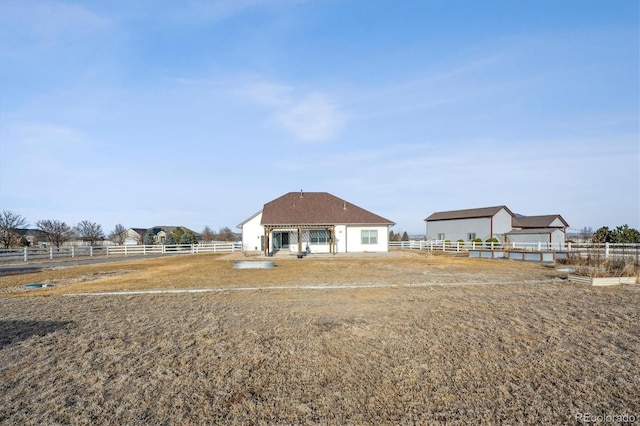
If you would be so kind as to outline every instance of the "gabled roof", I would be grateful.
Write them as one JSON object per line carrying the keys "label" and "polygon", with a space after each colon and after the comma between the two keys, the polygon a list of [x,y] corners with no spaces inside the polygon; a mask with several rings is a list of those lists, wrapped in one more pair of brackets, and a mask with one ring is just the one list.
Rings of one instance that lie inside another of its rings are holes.
{"label": "gabled roof", "polygon": [[393,225],[394,222],[370,212],[326,192],[290,192],[264,205],[261,223],[263,225],[340,224]]}
{"label": "gabled roof", "polygon": [[262,213],[262,210],[260,210],[248,218],[238,225],[236,227],[240,229],[242,229],[245,224],[256,217],[257,216]]}
{"label": "gabled roof", "polygon": [[468,209],[451,211],[435,212],[424,220],[426,221],[450,220],[492,217],[500,211],[504,209],[513,217],[514,215],[506,206],[502,205],[503,206],[486,207],[482,208]]}
{"label": "gabled roof", "polygon": [[33,236],[37,235],[40,231],[39,229],[17,228],[16,229],[16,230],[20,236]]}
{"label": "gabled roof", "polygon": [[193,233],[196,237],[200,235],[200,234],[184,226],[155,226],[151,228],[153,235],[157,235],[160,231],[164,231],[166,233],[172,233],[175,229],[179,227],[182,228],[185,233]]}
{"label": "gabled roof", "polygon": [[[516,217],[512,221],[512,226],[516,228],[544,228],[551,227],[555,228],[568,227],[569,225],[562,217],[561,215],[557,214],[555,215],[527,216]],[[563,226],[552,225],[555,220],[559,220],[563,225]]]}
{"label": "gabled roof", "polygon": [[140,236],[144,236],[146,234],[147,230],[146,228],[130,228],[126,231],[132,230],[131,231],[138,233]]}

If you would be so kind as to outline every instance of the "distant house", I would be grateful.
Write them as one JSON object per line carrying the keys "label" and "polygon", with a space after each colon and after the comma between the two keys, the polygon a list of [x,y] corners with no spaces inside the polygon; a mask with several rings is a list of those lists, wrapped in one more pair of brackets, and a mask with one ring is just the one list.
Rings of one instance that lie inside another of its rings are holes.
{"label": "distant house", "polygon": [[388,231],[393,222],[326,192],[301,192],[288,193],[265,204],[262,209],[237,226],[242,232],[243,249],[249,251],[262,251],[266,254],[281,251],[296,253],[307,251],[314,253],[379,252],[388,252]]}
{"label": "distant house", "polygon": [[[197,233],[186,227],[182,226],[155,226],[144,231],[151,232],[154,236],[154,240],[156,244],[166,244],[168,234],[173,234],[176,228],[181,228],[185,233],[189,234],[193,234],[196,238],[198,240],[202,237]],[[179,244],[180,242],[176,240],[175,244]]]}
{"label": "distant house", "polygon": [[515,215],[505,205],[500,206],[461,210],[437,212],[426,218],[427,239],[433,240],[468,241],[479,238],[485,241],[490,238],[495,238],[501,242],[507,242],[564,244],[566,237],[566,230],[569,225],[560,215],[527,216]]}
{"label": "distant house", "polygon": [[143,228],[130,228],[125,231],[125,238],[124,245],[142,245],[144,240],[144,236],[146,235],[147,229]]}
{"label": "distant house", "polygon": [[39,230],[37,229],[17,228],[17,233],[19,234],[19,238],[20,242],[26,241],[29,246],[36,246],[39,241]]}

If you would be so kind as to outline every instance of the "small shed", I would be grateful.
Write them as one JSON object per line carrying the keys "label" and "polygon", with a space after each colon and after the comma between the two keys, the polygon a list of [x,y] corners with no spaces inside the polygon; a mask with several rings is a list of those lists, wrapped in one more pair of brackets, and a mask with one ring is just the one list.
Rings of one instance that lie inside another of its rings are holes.
{"label": "small shed", "polygon": [[530,228],[526,229],[515,229],[507,233],[506,234],[507,243],[515,243],[534,244],[541,243],[552,248],[562,249],[565,242],[565,234],[563,230],[558,228]]}

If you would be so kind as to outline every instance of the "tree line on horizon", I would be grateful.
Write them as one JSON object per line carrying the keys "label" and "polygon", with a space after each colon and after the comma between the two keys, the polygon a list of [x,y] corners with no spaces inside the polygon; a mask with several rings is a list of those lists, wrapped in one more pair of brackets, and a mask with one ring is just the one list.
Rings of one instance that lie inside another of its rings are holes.
{"label": "tree line on horizon", "polygon": [[606,243],[640,243],[640,231],[634,228],[630,228],[627,224],[625,224],[612,229],[606,226],[601,227],[594,232],[591,227],[585,227],[581,229],[578,235],[586,241],[599,244]]}
{"label": "tree line on horizon", "polygon": [[[121,224],[117,224],[109,234],[105,235],[101,225],[89,220],[84,220],[72,227],[60,220],[53,219],[37,220],[36,225],[38,235],[41,240],[58,247],[75,238],[79,239],[93,245],[100,241],[107,240],[122,246],[127,238],[127,229]],[[612,229],[606,226],[601,227],[594,232],[591,227],[584,227],[579,233],[580,238],[587,242],[598,243],[640,243],[640,231],[625,224]],[[5,248],[30,246],[30,242],[18,231],[28,226],[28,221],[22,216],[9,210],[5,210],[0,213],[0,244]],[[236,234],[228,227],[220,228],[219,232],[214,232],[208,225],[200,234],[200,241],[207,243],[218,241],[236,241]],[[167,234],[164,244],[196,244],[198,240],[195,234],[181,227],[177,227]],[[157,244],[153,228],[148,228],[137,244],[152,245]],[[406,231],[402,234],[389,231],[389,241],[409,241],[410,237]]]}
{"label": "tree line on horizon", "polygon": [[[105,235],[101,225],[89,220],[84,220],[72,227],[63,221],[55,219],[46,219],[35,222],[37,235],[40,240],[51,244],[58,248],[66,242],[74,239],[78,239],[86,242],[93,246],[100,241],[108,240],[118,245],[123,245],[127,238],[128,229],[121,224],[117,224],[109,234]],[[14,247],[27,247],[31,245],[25,236],[20,234],[20,230],[26,229],[29,224],[26,218],[9,210],[5,210],[0,213],[0,244],[6,249]],[[198,239],[193,232],[178,226],[167,234],[164,244],[198,244]],[[219,232],[214,232],[209,226],[205,226],[200,235],[200,241],[207,243],[218,241],[236,241],[236,236],[229,227],[220,228]],[[158,243],[155,238],[154,228],[148,228],[137,244],[153,245]]]}

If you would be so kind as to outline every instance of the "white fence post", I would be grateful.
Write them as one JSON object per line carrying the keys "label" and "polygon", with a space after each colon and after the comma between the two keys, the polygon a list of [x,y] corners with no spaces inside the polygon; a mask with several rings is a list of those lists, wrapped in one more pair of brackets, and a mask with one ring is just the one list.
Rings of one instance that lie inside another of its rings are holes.
{"label": "white fence post", "polygon": [[75,248],[73,245],[71,248],[71,257],[74,258],[75,256]]}
{"label": "white fence post", "polygon": [[50,259],[53,259],[53,247],[50,247],[50,251],[49,256]]}
{"label": "white fence post", "polygon": [[90,253],[90,257],[94,256],[93,255],[93,246],[90,246],[90,251],[89,249]]}
{"label": "white fence post", "polygon": [[28,248],[26,247],[24,247],[24,260],[25,262],[28,261]]}
{"label": "white fence post", "polygon": [[609,244],[607,241],[605,244],[605,258],[608,258],[609,256]]}

